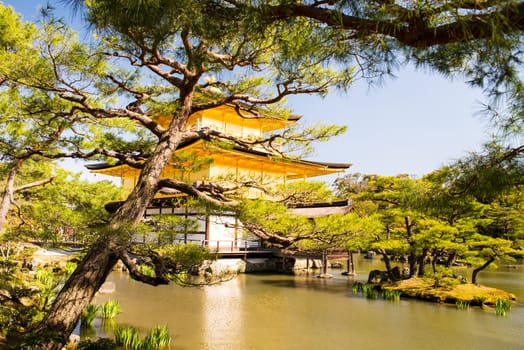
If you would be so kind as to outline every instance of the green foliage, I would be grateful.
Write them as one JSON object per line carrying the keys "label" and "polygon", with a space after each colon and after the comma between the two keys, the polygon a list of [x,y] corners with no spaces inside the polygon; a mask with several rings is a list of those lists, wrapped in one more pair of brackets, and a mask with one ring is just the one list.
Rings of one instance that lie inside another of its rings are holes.
{"label": "green foliage", "polygon": [[25,231],[27,235],[54,241],[66,241],[71,240],[88,242],[97,237],[93,233],[93,226],[99,224],[108,219],[109,213],[104,209],[105,204],[119,198],[120,190],[113,184],[106,181],[92,183],[74,178],[68,178],[65,173],[63,177],[57,178],[52,184],[40,189],[36,189],[25,196],[24,211],[27,219],[31,221],[33,229]]}
{"label": "green foliage", "polygon": [[378,295],[378,294],[373,285],[365,284],[363,286],[363,293],[366,297],[368,299],[377,299]]}
{"label": "green foliage", "polygon": [[362,292],[362,283],[360,282],[354,282],[352,285],[352,291],[354,294],[358,294],[358,293]]}
{"label": "green foliage", "polygon": [[[475,268],[479,268],[496,267],[496,263],[501,261],[508,262],[514,262],[512,255],[520,255],[522,253],[512,247],[512,242],[508,240],[500,238],[494,238],[484,235],[476,234],[471,236],[468,242],[469,248],[467,252],[463,256],[465,261]],[[494,262],[487,265],[486,265],[487,262]]]}
{"label": "green foliage", "polygon": [[65,273],[68,278],[76,269],[77,267],[77,264],[74,262],[68,261],[65,265]]}
{"label": "green foliage", "polygon": [[92,326],[92,324],[100,308],[99,306],[93,304],[89,304],[83,312],[81,316],[81,326],[84,327],[88,327]]}
{"label": "green foliage", "polygon": [[128,327],[124,328],[117,328],[115,331],[115,344],[121,346],[125,349],[140,349],[142,342],[139,335],[137,330],[132,327]]}
{"label": "green foliage", "polygon": [[497,316],[499,316],[503,317],[507,315],[511,309],[512,304],[510,300],[506,299],[497,299],[495,303],[495,312]]}
{"label": "green foliage", "polygon": [[446,194],[457,194],[453,197],[457,199],[472,197],[481,204],[490,204],[496,202],[506,196],[516,195],[513,201],[519,202],[518,197],[522,198],[522,194],[519,193],[519,189],[524,177],[524,168],[523,155],[524,150],[520,147],[503,146],[498,141],[494,141],[485,145],[482,152],[471,153],[447,167],[434,174],[429,174],[428,177],[437,183],[446,186]]}
{"label": "green foliage", "polygon": [[93,341],[89,339],[80,341],[80,342],[77,347],[77,349],[82,350],[113,350],[115,349],[117,345],[113,340],[105,338],[100,338],[95,341]]}
{"label": "green foliage", "polygon": [[153,266],[146,264],[141,264],[137,266],[137,267],[140,273],[150,277],[155,277],[155,271]]}
{"label": "green foliage", "polygon": [[468,310],[470,305],[471,304],[467,301],[458,300],[457,299],[456,304],[457,309],[462,310]]}
{"label": "green foliage", "polygon": [[244,200],[239,210],[239,219],[243,222],[253,222],[263,226],[268,232],[277,232],[284,236],[297,236],[307,234],[311,228],[311,224],[307,218],[291,213],[283,204],[262,200]]}
{"label": "green foliage", "polygon": [[[87,18],[98,31],[92,45],[82,45],[67,27],[51,18],[46,19],[38,30],[24,25],[3,5],[0,10],[0,63],[0,80],[3,84],[0,99],[0,152],[10,168],[15,170],[15,159],[43,163],[40,153],[54,158],[62,155],[96,149],[98,159],[146,161],[143,171],[156,167],[163,168],[169,161],[180,162],[174,168],[184,166],[180,160],[164,157],[164,163],[147,164],[155,144],[161,149],[176,148],[178,141],[190,138],[178,132],[190,114],[227,102],[255,111],[258,106],[282,102],[285,96],[300,93],[325,93],[332,87],[347,88],[354,78],[368,77],[372,80],[391,74],[400,62],[411,62],[434,69],[451,77],[460,76],[483,88],[495,99],[503,100],[510,117],[501,121],[507,132],[522,130],[522,84],[519,71],[522,58],[519,22],[521,7],[510,1],[493,7],[492,2],[476,2],[474,12],[468,3],[414,2],[356,1],[296,3],[290,2],[228,2],[151,0],[137,1],[93,0],[85,3]],[[284,207],[256,201],[242,204],[240,217],[282,237],[304,238],[303,248],[320,249],[330,245],[344,245],[352,248],[368,247],[390,253],[422,258],[459,253],[477,264],[503,258],[512,252],[499,235],[502,214],[486,218],[484,212],[501,193],[509,193],[523,173],[520,155],[495,149],[497,157],[476,156],[433,177],[417,181],[406,176],[390,177],[368,176],[362,185],[343,187],[354,192],[358,217],[310,220],[290,214]],[[110,199],[99,196],[104,190],[85,191],[89,199],[57,187],[46,198],[41,191],[24,192],[23,209],[31,219],[25,234],[49,240],[59,240],[57,228],[73,227],[87,243],[91,218],[108,219],[89,198]],[[275,145],[293,153],[296,143],[308,149],[311,138],[324,139],[343,131],[343,127],[312,128],[303,132],[291,131],[286,135],[290,141],[275,141]],[[168,247],[160,253],[173,258],[183,270],[206,258],[206,251]],[[150,115],[174,117],[170,130],[160,125]],[[40,284],[46,288],[49,282],[42,273]],[[352,235],[358,238],[355,244],[347,242]],[[139,220],[130,214],[123,221]],[[484,233],[497,230],[496,238]],[[497,225],[480,220],[492,220],[496,217]],[[11,228],[18,222],[11,217]],[[468,247],[465,253],[457,244]],[[130,229],[121,238],[129,238]],[[258,146],[272,147],[270,142]]]}
{"label": "green foliage", "polygon": [[352,286],[352,292],[355,294],[361,293],[369,299],[377,299],[378,297],[378,293],[374,286],[371,284],[364,284],[359,282],[355,282]]}
{"label": "green foliage", "polygon": [[54,278],[49,277],[47,272],[39,271],[38,274],[44,285],[37,280],[35,276],[31,275],[26,267],[25,263],[31,260],[31,257],[34,252],[35,248],[26,248],[20,244],[16,244],[12,241],[4,241],[0,243],[0,289],[3,295],[2,302],[0,306],[0,338],[11,332],[22,332],[33,326],[42,319],[43,311],[48,303],[49,297],[54,294],[50,291],[53,285],[51,282]]}
{"label": "green foliage", "polygon": [[167,326],[157,326],[150,330],[144,339],[144,344],[149,344],[149,348],[154,349],[161,349],[169,347],[171,341],[171,337],[168,330]]}
{"label": "green foliage", "polygon": [[0,6],[0,48],[11,50],[15,50],[26,45],[30,44],[30,40],[36,29],[33,23],[25,23],[21,21],[19,15],[15,13],[12,7]]}
{"label": "green foliage", "polygon": [[115,331],[115,343],[125,349],[143,350],[162,349],[167,349],[169,346],[171,341],[171,337],[166,326],[158,326],[151,329],[145,337],[141,339],[136,329],[132,327],[118,328]]}
{"label": "green foliage", "polygon": [[278,203],[260,200],[243,200],[239,210],[239,217],[242,222],[246,223],[255,224],[264,231],[282,237],[296,240],[295,246],[300,249],[314,251],[335,247],[342,247],[346,246],[356,250],[359,249],[359,243],[363,242],[359,238],[360,234],[364,235],[365,225],[370,229],[373,225],[372,221],[361,220],[356,214],[336,215],[323,216],[309,219],[304,216],[294,213],[284,205]]}
{"label": "green foliage", "polygon": [[325,182],[303,181],[294,181],[292,182],[288,182],[284,184],[278,184],[276,187],[276,191],[283,200],[281,202],[287,205],[300,204],[316,203],[331,202],[336,200],[332,190],[327,187]]}
{"label": "green foliage", "polygon": [[400,302],[401,294],[403,294],[399,291],[397,290],[383,290],[382,294],[382,298],[385,300],[396,302]]}
{"label": "green foliage", "polygon": [[156,215],[154,218],[156,231],[158,235],[158,244],[175,244],[175,236],[181,234],[185,236],[194,232],[198,230],[198,222],[195,218],[191,217],[182,216],[176,215]]}
{"label": "green foliage", "polygon": [[46,288],[51,288],[53,284],[54,280],[54,276],[52,272],[42,267],[40,267],[36,270],[35,274],[35,278],[40,284]]}
{"label": "green foliage", "polygon": [[[288,157],[296,159],[300,159],[312,155],[314,151],[314,143],[322,141],[323,142],[327,141],[346,132],[346,126],[330,125],[318,123],[300,129],[296,128],[290,128],[285,130],[272,142],[269,151],[273,149],[277,149]],[[322,191],[327,195],[330,195],[329,191],[326,189]],[[316,201],[314,197],[308,200]],[[294,184],[301,181],[297,181],[290,184]],[[316,185],[313,181],[312,186]],[[318,186],[322,186],[320,182]]]}
{"label": "green foliage", "polygon": [[[53,264],[45,266],[40,266],[33,272],[28,269],[28,262],[32,260],[32,256],[36,248],[26,247],[22,244],[15,244],[12,240],[0,243],[0,289],[3,295],[0,310],[0,336],[5,336],[9,333],[23,333],[40,322],[54,299],[59,287],[67,276],[63,271]],[[29,337],[26,339],[27,345],[42,339]]]}
{"label": "green foliage", "polygon": [[196,244],[190,243],[186,244],[164,245],[157,250],[161,256],[167,257],[176,263],[179,271],[187,271],[207,260],[213,260],[216,258],[215,254],[211,253],[207,247],[202,247]]}
{"label": "green foliage", "polygon": [[101,316],[103,320],[111,320],[115,318],[121,311],[121,307],[118,301],[110,299],[100,305]]}
{"label": "green foliage", "polygon": [[51,271],[45,268],[39,267],[35,273],[35,277],[36,285],[39,289],[40,298],[38,301],[38,307],[43,311],[51,302],[56,293],[55,287],[57,286],[58,282],[55,278],[55,274]]}
{"label": "green foliage", "polygon": [[[355,223],[375,223],[363,230],[358,230],[357,225],[348,226],[348,231],[356,230],[364,233],[354,235],[347,245],[353,249],[382,251],[393,256],[409,256],[415,267],[420,266],[420,261],[435,261],[447,267],[457,258],[475,268],[485,268],[493,262],[511,260],[511,257],[519,254],[510,238],[520,237],[519,221],[522,197],[521,191],[516,186],[510,196],[503,187],[499,189],[496,202],[482,203],[471,193],[457,190],[460,184],[456,182],[461,173],[459,167],[449,166],[440,169],[420,179],[412,179],[402,175],[396,177],[354,174],[340,179],[336,182],[339,195],[348,195],[352,197],[356,212],[359,216]],[[454,278],[447,279],[440,275],[439,268],[435,262],[432,269],[437,281],[440,285],[461,283]],[[504,215],[500,208],[502,203],[507,207],[509,215]],[[422,270],[427,275],[429,271]]]}

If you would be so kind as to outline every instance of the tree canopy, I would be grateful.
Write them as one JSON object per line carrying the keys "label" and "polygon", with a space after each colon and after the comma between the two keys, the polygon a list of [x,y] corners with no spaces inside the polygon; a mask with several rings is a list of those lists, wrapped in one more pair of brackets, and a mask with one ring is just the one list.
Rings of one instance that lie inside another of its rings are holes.
{"label": "tree canopy", "polygon": [[[254,140],[241,140],[212,129],[186,130],[186,121],[194,113],[227,104],[249,118],[258,118],[262,113],[286,118],[289,114],[282,105],[286,96],[305,93],[325,94],[332,88],[349,89],[355,79],[366,79],[373,82],[393,73],[397,67],[409,62],[438,71],[451,78],[460,78],[483,88],[490,99],[486,109],[500,125],[504,135],[520,131],[523,125],[522,88],[519,74],[523,3],[519,1],[259,1],[210,0],[188,1],[147,0],[140,1],[71,0],[63,2],[80,7],[95,36],[87,43],[80,42],[64,23],[46,16],[37,31],[32,25],[24,26],[13,12],[0,6],[9,28],[0,25],[0,78],[3,93],[24,97],[7,100],[19,104],[7,110],[30,108],[28,115],[38,116],[53,133],[63,129],[53,146],[35,153],[48,158],[71,157],[98,159],[122,163],[141,171],[136,186],[103,230],[58,295],[34,333],[43,337],[51,335],[52,340],[41,343],[39,348],[60,349],[75,326],[81,314],[118,260],[123,261],[135,278],[154,285],[168,283],[173,264],[169,258],[151,250],[149,257],[155,266],[155,277],[143,275],[130,257],[132,226],[143,218],[145,209],[157,192],[164,189],[177,190],[216,205],[229,206],[240,204],[226,197],[229,189],[207,183],[191,183],[161,178],[162,171],[180,145],[193,140],[219,141],[248,148],[256,146],[275,151],[292,150],[296,144],[306,148],[315,140],[324,140],[345,130],[333,126],[310,128],[300,132]],[[397,243],[375,248],[403,250],[407,247],[414,257],[424,255],[413,222],[420,213],[417,203],[422,186],[407,179],[385,179],[394,193],[383,187],[371,195],[383,212],[382,218],[372,217],[366,222],[348,222],[335,227],[352,226],[357,236],[369,230],[377,234],[377,219],[386,220]],[[510,143],[508,155],[517,160],[523,149]],[[432,229],[445,223],[427,221],[420,225]],[[446,230],[438,229],[451,237],[454,233],[448,221]],[[319,221],[316,232],[323,232],[326,225]],[[461,208],[477,198],[465,201],[456,205]],[[403,221],[398,219],[398,208],[404,211]],[[399,222],[404,225],[401,231],[397,230]]]}

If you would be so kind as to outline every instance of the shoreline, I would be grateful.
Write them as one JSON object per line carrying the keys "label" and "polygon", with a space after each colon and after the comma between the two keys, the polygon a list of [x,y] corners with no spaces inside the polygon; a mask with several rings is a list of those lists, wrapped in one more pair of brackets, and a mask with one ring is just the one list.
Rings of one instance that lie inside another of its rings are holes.
{"label": "shoreline", "polygon": [[419,300],[440,303],[454,304],[458,302],[466,302],[473,306],[480,306],[485,305],[494,306],[498,299],[506,299],[516,303],[517,299],[515,294],[505,291],[501,289],[468,283],[463,283],[455,285],[442,285],[435,288],[435,280],[430,278],[423,278],[415,277],[413,278],[392,283],[385,283],[377,285],[380,290],[400,291],[403,297],[411,298]]}

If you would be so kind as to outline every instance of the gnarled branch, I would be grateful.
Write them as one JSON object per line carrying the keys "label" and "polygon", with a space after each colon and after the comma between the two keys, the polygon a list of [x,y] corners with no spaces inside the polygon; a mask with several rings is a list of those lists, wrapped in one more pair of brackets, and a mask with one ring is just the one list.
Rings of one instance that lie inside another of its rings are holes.
{"label": "gnarled branch", "polygon": [[[265,16],[276,20],[297,17],[303,17],[312,19],[329,26],[346,30],[353,32],[352,38],[364,38],[371,35],[384,35],[395,39],[405,45],[419,48],[445,44],[465,42],[475,39],[484,39],[492,37],[500,29],[493,25],[492,20],[503,15],[505,20],[500,24],[505,26],[504,31],[510,33],[522,32],[524,28],[524,2],[506,1],[501,6],[500,1],[458,1],[446,6],[436,5],[426,9],[422,8],[404,7],[395,2],[380,1],[385,5],[381,9],[383,16],[377,19],[365,16],[332,6],[325,7],[305,4],[297,2],[264,7],[263,11]],[[449,21],[440,24],[430,20],[438,16],[448,17]]]}
{"label": "gnarled branch", "polygon": [[287,236],[274,232],[269,232],[259,225],[255,223],[251,222],[243,222],[243,227],[267,243],[280,248],[285,249],[298,242],[304,240],[312,238],[312,235],[294,236]]}
{"label": "gnarled branch", "polygon": [[154,277],[146,275],[140,272],[137,265],[136,261],[132,258],[127,250],[123,250],[120,254],[119,257],[122,262],[128,270],[130,275],[133,279],[153,286],[164,285],[169,284],[170,280],[166,277],[166,273],[165,269],[164,264],[160,256],[156,253],[151,251],[146,255],[142,255],[142,257],[146,257],[145,256],[151,260],[155,268],[155,275]]}

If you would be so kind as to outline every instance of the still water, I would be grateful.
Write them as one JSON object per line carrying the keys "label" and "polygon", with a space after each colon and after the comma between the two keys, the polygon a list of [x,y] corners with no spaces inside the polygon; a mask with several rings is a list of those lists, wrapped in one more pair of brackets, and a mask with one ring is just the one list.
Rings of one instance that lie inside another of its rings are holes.
{"label": "still water", "polygon": [[466,349],[483,350],[524,349],[524,265],[480,273],[480,284],[506,289],[517,295],[519,301],[505,318],[495,316],[494,311],[475,307],[463,312],[450,305],[443,305],[404,299],[399,303],[368,299],[352,293],[351,286],[354,281],[365,282],[369,268],[382,268],[379,261],[359,259],[356,264],[357,277],[342,276],[339,270],[332,270],[333,279],[318,279],[315,273],[297,276],[264,274],[243,275],[222,284],[200,288],[173,286],[151,287],[129,280],[124,273],[114,272],[108,279],[116,284],[116,292],[110,295],[99,295],[94,303],[100,303],[108,299],[117,299],[123,308],[116,320],[119,326],[131,325],[143,331],[158,325],[167,325],[173,338],[171,350],[211,349],[245,350],[367,349],[434,349],[443,350]]}

